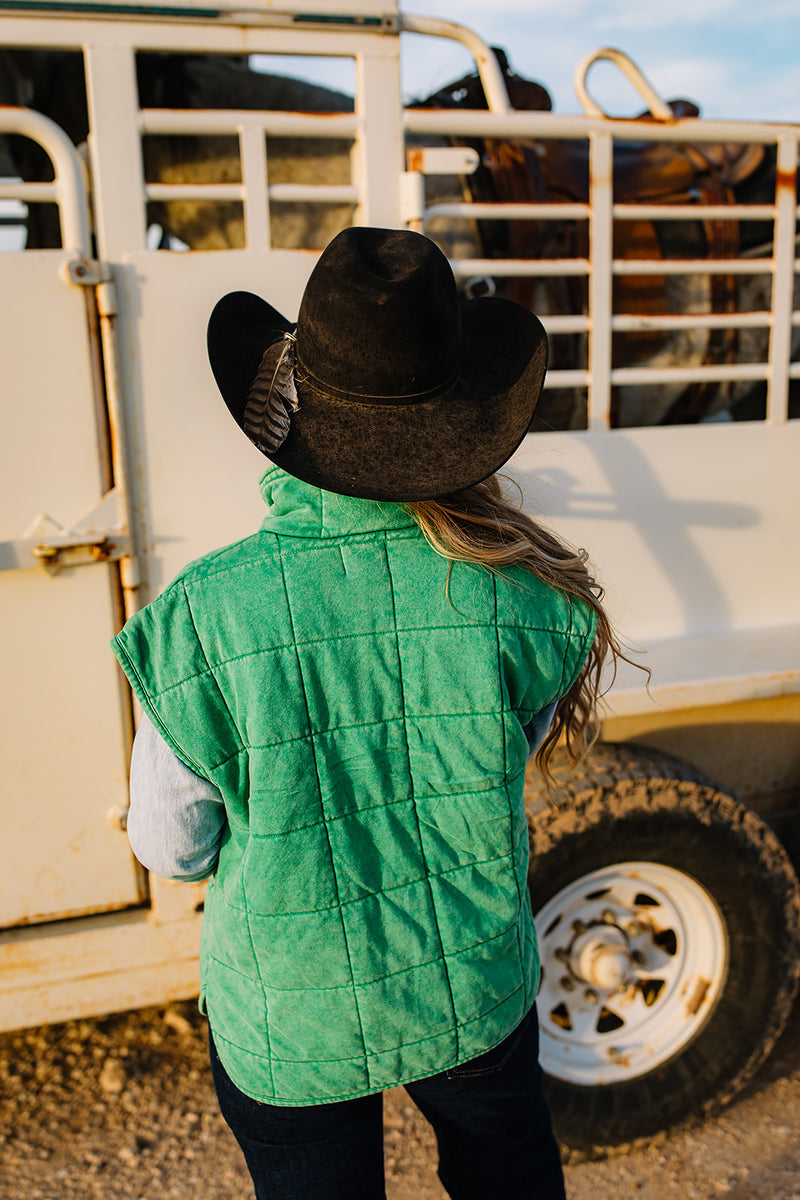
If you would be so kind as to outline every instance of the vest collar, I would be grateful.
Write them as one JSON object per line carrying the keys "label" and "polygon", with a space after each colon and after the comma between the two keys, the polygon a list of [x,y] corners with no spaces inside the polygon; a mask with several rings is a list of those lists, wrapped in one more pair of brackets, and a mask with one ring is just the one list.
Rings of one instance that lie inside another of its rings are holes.
{"label": "vest collar", "polygon": [[398,503],[360,499],[326,491],[301,481],[276,466],[271,466],[260,479],[259,486],[268,511],[260,526],[264,531],[289,536],[323,538],[409,527],[415,525],[414,519],[404,506]]}

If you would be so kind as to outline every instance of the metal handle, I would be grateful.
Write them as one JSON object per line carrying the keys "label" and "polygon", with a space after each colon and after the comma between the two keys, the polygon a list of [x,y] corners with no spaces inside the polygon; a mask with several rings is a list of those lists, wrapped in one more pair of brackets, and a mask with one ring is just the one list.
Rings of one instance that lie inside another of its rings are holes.
{"label": "metal handle", "polygon": [[588,94],[586,82],[589,69],[595,62],[603,60],[611,62],[616,65],[633,85],[648,106],[651,115],[657,120],[665,123],[675,121],[674,113],[658,94],[632,59],[622,52],[612,48],[605,47],[591,52],[579,63],[574,75],[574,85],[576,93],[586,114],[591,117],[606,118],[610,115]]}
{"label": "metal handle", "polygon": [[466,27],[451,21],[405,13],[400,15],[400,26],[402,31],[446,38],[457,41],[466,46],[475,60],[490,112],[505,115],[512,111],[504,79],[496,57],[487,44],[476,34]]}

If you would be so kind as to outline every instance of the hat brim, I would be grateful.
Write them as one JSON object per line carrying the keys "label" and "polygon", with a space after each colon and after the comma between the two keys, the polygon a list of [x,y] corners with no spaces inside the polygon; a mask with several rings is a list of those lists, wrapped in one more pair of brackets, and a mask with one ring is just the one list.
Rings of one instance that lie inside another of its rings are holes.
{"label": "hat brim", "polygon": [[[529,429],[543,385],[547,363],[547,337],[538,318],[518,304],[498,298],[479,298],[462,304],[463,351],[459,375],[440,395],[419,402],[378,404],[353,396],[329,395],[298,374],[297,387],[300,402],[284,444],[268,457],[295,477],[328,491],[369,499],[393,501],[427,500],[459,491],[492,475],[512,456]],[[236,292],[222,298],[213,311],[208,328],[209,359],[218,387],[235,420],[242,427],[247,395],[266,348],[295,327],[274,308],[253,293]]]}

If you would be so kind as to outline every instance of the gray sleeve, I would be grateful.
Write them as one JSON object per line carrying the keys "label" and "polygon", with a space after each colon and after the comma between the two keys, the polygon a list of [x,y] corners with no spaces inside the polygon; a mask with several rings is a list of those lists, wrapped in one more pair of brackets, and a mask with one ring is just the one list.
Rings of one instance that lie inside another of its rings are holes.
{"label": "gray sleeve", "polygon": [[533,716],[530,722],[523,727],[529,749],[529,757],[533,756],[545,738],[550,728],[556,711],[557,701],[555,701]]}
{"label": "gray sleeve", "polygon": [[135,856],[145,867],[160,876],[177,881],[196,882],[207,878],[215,868],[226,820],[224,804],[217,787],[190,770],[165,743],[147,717],[143,716],[134,740],[130,778],[130,806],[127,823],[128,837]]}

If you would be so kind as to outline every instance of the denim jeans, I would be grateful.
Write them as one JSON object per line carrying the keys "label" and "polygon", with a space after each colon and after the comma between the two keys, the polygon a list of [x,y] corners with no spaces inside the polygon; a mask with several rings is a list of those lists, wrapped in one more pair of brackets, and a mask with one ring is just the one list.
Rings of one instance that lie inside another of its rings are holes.
{"label": "denim jeans", "polygon": [[[451,1200],[565,1200],[562,1166],[542,1088],[542,1073],[538,1061],[538,1027],[535,1008],[503,1043],[470,1062],[406,1086],[407,1093],[433,1127],[438,1142],[440,1179]],[[239,1091],[224,1071],[210,1034],[211,1066],[221,1110],[241,1147],[254,1182],[256,1200],[385,1200],[382,1128],[382,1095],[378,1093],[352,1100],[305,1107],[281,1107],[257,1102]]]}

